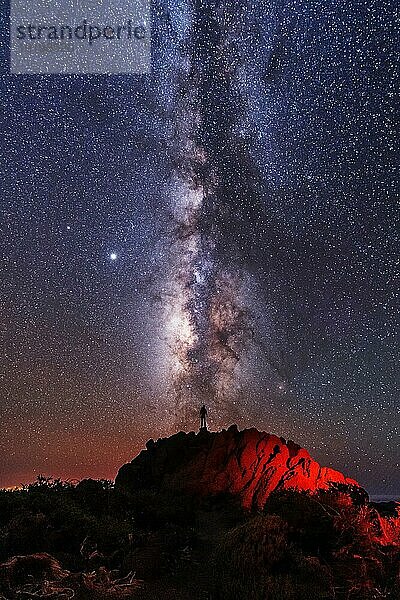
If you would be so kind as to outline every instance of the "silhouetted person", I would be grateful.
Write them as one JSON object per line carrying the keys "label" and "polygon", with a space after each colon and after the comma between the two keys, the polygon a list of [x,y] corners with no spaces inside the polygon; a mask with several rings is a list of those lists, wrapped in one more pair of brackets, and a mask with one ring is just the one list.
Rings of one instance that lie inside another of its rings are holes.
{"label": "silhouetted person", "polygon": [[200,429],[207,429],[206,419],[207,415],[207,410],[204,404],[203,404],[200,410]]}

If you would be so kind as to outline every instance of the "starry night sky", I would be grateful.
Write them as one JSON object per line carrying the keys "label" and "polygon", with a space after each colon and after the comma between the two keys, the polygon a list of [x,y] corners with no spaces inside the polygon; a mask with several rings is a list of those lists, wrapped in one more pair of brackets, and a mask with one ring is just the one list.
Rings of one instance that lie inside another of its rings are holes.
{"label": "starry night sky", "polygon": [[161,0],[153,5],[152,72],[146,75],[28,76],[7,74],[7,40],[2,32],[1,120],[1,238],[0,337],[3,354],[0,369],[0,485],[9,486],[32,480],[39,473],[69,478],[114,477],[118,467],[137,453],[148,438],[196,428],[199,404],[204,401],[209,408],[211,429],[229,425],[254,426],[298,442],[323,464],[342,470],[374,494],[400,495],[399,407],[397,358],[399,213],[396,204],[395,94],[398,86],[395,50],[395,1],[271,0]]}

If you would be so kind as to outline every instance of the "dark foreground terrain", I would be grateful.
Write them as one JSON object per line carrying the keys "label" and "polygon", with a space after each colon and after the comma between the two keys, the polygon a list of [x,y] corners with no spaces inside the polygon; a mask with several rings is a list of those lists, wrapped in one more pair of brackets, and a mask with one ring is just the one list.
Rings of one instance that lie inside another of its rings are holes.
{"label": "dark foreground terrain", "polygon": [[[395,504],[371,505],[364,491],[354,484],[326,480],[322,489],[299,492],[280,483],[264,495],[261,505],[244,506],[247,488],[253,486],[252,499],[259,485],[264,491],[272,473],[268,468],[270,460],[277,466],[277,449],[264,462],[262,470],[250,469],[249,473],[259,472],[259,481],[254,486],[254,474],[246,482],[241,469],[240,495],[227,490],[203,494],[188,491],[187,486],[163,485],[153,463],[169,469],[168,481],[174,480],[173,450],[180,444],[178,464],[188,477],[194,463],[199,461],[198,449],[205,446],[219,450],[210,454],[220,483],[227,454],[221,443],[227,436],[203,439],[193,434],[179,434],[168,440],[148,446],[151,457],[143,452],[134,470],[132,466],[116,482],[85,480],[76,485],[44,477],[18,491],[0,491],[0,598],[8,600],[45,599],[60,600],[83,599],[226,600],[400,599],[400,520]],[[244,446],[230,447],[228,454],[241,464],[242,456],[250,457],[247,442]],[[290,479],[291,463],[286,461],[285,481]],[[296,447],[296,456],[304,457],[303,451]],[[182,457],[182,445],[191,445]],[[233,431],[234,440],[239,440],[237,431]],[[143,477],[149,468],[151,476]]]}

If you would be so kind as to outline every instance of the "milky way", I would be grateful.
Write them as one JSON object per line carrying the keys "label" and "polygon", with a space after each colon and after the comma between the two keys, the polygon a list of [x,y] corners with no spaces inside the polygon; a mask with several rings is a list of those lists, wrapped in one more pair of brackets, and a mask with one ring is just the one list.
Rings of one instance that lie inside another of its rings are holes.
{"label": "milky way", "polygon": [[246,351],[253,340],[254,334],[244,280],[248,275],[233,264],[241,251],[232,243],[229,258],[222,255],[226,244],[226,220],[234,219],[238,202],[252,203],[245,174],[234,166],[247,159],[240,151],[240,140],[234,128],[240,121],[242,100],[233,86],[241,59],[238,47],[244,23],[241,12],[233,3],[207,4],[197,1],[189,12],[186,35],[182,44],[182,68],[177,73],[175,124],[176,130],[171,149],[176,174],[171,189],[173,223],[170,241],[173,251],[169,277],[171,282],[164,297],[166,308],[165,321],[171,354],[172,389],[176,399],[176,422],[185,427],[191,424],[202,402],[208,405],[215,426],[221,426],[240,409],[241,397],[240,383]]}
{"label": "milky way", "polygon": [[152,72],[142,76],[12,76],[7,73],[7,36],[0,30],[1,75],[1,286],[0,290],[2,362],[0,368],[1,484],[10,485],[32,479],[38,472],[66,477],[98,476],[113,477],[119,465],[139,451],[148,438],[197,428],[199,404],[206,402],[212,429],[236,423],[241,427],[253,426],[290,438],[307,448],[317,460],[345,472],[375,493],[399,495],[398,322],[398,198],[395,118],[396,71],[394,2],[305,0],[272,1],[165,0],[153,3]]}

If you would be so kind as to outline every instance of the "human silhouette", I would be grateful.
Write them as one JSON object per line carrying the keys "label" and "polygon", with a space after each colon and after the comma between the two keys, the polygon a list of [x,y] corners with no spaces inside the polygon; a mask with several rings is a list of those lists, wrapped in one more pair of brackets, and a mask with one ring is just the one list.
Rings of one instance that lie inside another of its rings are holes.
{"label": "human silhouette", "polygon": [[200,429],[207,429],[206,419],[207,415],[207,410],[204,404],[203,404],[200,410]]}

